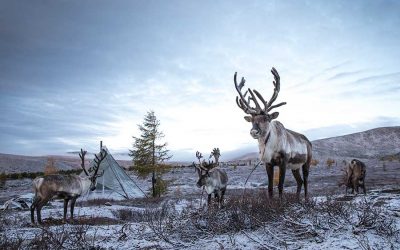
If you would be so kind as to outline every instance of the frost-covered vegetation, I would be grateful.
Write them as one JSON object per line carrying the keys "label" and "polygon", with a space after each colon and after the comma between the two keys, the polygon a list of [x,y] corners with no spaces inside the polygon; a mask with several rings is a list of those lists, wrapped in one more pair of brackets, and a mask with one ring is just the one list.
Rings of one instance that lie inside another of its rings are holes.
{"label": "frost-covered vegetation", "polygon": [[[384,169],[381,160],[366,160],[367,170],[366,183],[368,195],[344,196],[345,187],[337,187],[342,177],[341,165],[342,161],[335,158],[337,163],[328,168],[322,160],[320,165],[312,167],[310,173],[310,199],[305,201],[302,192],[301,201],[297,202],[294,195],[296,184],[292,176],[287,174],[284,190],[284,197],[281,202],[277,197],[271,200],[267,199],[266,188],[267,179],[265,169],[260,165],[249,178],[252,167],[246,166],[223,166],[229,177],[229,181],[224,206],[219,210],[217,206],[207,207],[205,193],[195,186],[197,176],[193,168],[187,167],[170,168],[163,176],[170,184],[167,193],[160,198],[149,198],[129,200],[116,200],[114,196],[106,196],[101,199],[83,197],[78,200],[75,210],[75,220],[62,224],[63,206],[62,202],[54,201],[42,210],[43,225],[30,224],[30,210],[12,210],[0,211],[0,249],[201,249],[336,249],[340,248],[357,249],[399,249],[400,209],[399,163],[395,161],[386,161]],[[7,180],[1,189],[0,196],[0,204],[12,197],[32,192],[30,179],[23,180]],[[150,190],[151,181],[140,179],[134,179],[145,190]],[[243,185],[248,176],[247,185]]]}
{"label": "frost-covered vegetation", "polygon": [[339,195],[314,197],[298,202],[293,194],[287,193],[282,201],[278,199],[268,199],[265,189],[256,189],[236,190],[229,195],[221,209],[216,206],[207,207],[204,200],[197,195],[178,198],[150,199],[142,199],[119,201],[107,199],[98,199],[79,202],[76,219],[66,224],[62,224],[62,204],[55,202],[43,211],[44,225],[32,225],[29,220],[29,211],[16,211],[10,210],[1,212],[0,222],[1,249],[123,249],[196,249],[200,248],[213,249],[219,248],[232,249],[295,249],[299,248],[312,249],[342,248],[359,249],[398,249],[400,245],[399,231],[400,225],[400,190],[370,191],[368,195],[348,196]]}

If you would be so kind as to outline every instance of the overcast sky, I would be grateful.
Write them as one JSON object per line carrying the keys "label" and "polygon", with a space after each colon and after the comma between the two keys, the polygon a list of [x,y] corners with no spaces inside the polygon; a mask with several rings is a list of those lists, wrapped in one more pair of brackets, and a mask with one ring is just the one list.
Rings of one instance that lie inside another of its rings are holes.
{"label": "overcast sky", "polygon": [[205,155],[218,146],[222,154],[237,150],[256,150],[256,142],[249,134],[251,125],[243,119],[244,113],[235,104],[234,71],[247,79],[246,86],[258,90],[268,99],[273,91],[271,67],[275,67],[281,76],[281,88],[277,103],[285,100],[288,104],[277,109],[280,113],[278,120],[288,128],[303,133],[311,140],[356,132],[382,126],[400,126],[400,1],[394,1],[176,1],[3,1],[0,7],[0,153],[35,155],[60,154],[83,147],[91,151],[97,151],[99,139],[113,152],[126,152],[133,142],[132,136],[139,136],[138,127],[147,111],[154,110],[175,160],[195,160],[194,153],[198,149]]}

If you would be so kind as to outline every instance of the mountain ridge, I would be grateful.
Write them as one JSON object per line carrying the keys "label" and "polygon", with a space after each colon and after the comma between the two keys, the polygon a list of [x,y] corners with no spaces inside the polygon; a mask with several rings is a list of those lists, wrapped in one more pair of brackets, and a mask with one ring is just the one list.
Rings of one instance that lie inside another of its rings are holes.
{"label": "mountain ridge", "polygon": [[[338,136],[320,139],[311,141],[313,148],[313,158],[339,157],[346,158],[376,158],[400,152],[400,126],[393,126],[391,127],[380,127],[364,131]],[[250,152],[236,158],[232,161],[244,161],[253,160],[258,158],[258,152]]]}
{"label": "mountain ridge", "polygon": [[[313,147],[313,159],[339,158],[359,158],[361,159],[380,158],[384,156],[396,154],[400,152],[400,126],[392,127],[381,127],[355,133],[339,136],[320,139],[312,141]],[[48,156],[26,156],[0,153],[0,172],[10,173],[27,172],[38,172],[43,171],[45,164],[50,157],[55,160],[56,168],[61,170],[76,169],[80,169],[80,160],[77,155],[57,156],[50,155]],[[249,152],[237,157],[233,158],[229,161],[244,161],[255,160],[259,157],[257,152]],[[130,165],[132,161],[116,160],[121,166],[126,167]]]}

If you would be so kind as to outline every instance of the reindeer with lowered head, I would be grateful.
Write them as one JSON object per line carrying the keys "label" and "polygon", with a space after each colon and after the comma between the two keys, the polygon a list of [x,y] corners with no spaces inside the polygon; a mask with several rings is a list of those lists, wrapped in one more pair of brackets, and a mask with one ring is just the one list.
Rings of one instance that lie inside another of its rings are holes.
{"label": "reindeer with lowered head", "polygon": [[41,216],[41,208],[51,199],[56,198],[64,200],[64,210],[63,221],[66,221],[67,208],[69,201],[71,201],[70,205],[71,221],[73,218],[74,207],[76,201],[81,195],[86,194],[89,190],[93,191],[96,189],[97,179],[100,175],[97,174],[101,163],[107,155],[107,150],[102,149],[100,153],[96,155],[94,160],[95,164],[95,168],[92,175],[90,175],[85,168],[85,156],[87,152],[81,149],[81,151],[79,155],[81,159],[81,166],[86,176],[82,177],[77,175],[49,175],[35,178],[33,182],[33,186],[35,194],[32,204],[30,208],[31,212],[31,220],[34,224],[34,211],[37,210],[37,219],[40,224],[42,223]]}
{"label": "reindeer with lowered head", "polygon": [[[227,175],[225,171],[217,167],[218,166],[214,162],[210,162],[206,163],[205,160],[201,161],[202,155],[200,152],[196,152],[196,156],[199,161],[199,165],[197,166],[193,163],[198,174],[199,178],[197,185],[199,188],[204,187],[208,195],[208,205],[212,204],[211,203],[211,196],[213,193],[218,202],[218,206],[221,207],[224,195],[226,190],[228,179]],[[219,148],[217,152],[219,153]],[[217,156],[216,159],[217,161]]]}
{"label": "reindeer with lowered head", "polygon": [[[286,104],[286,101],[273,105],[278,96],[280,89],[280,77],[276,69],[272,68],[271,72],[274,77],[273,86],[274,84],[274,91],[269,101],[265,101],[261,94],[256,90],[247,89],[246,93],[242,93],[242,89],[246,83],[243,77],[238,85],[237,80],[237,73],[234,74],[234,83],[239,96],[236,97],[236,103],[248,116],[244,116],[245,120],[252,123],[252,127],[250,131],[251,136],[258,141],[259,149],[259,159],[265,163],[268,179],[268,193],[271,198],[273,195],[273,182],[274,166],[279,166],[279,182],[278,187],[279,193],[279,197],[282,198],[283,186],[285,178],[286,169],[291,169],[297,183],[297,198],[299,199],[302,186],[304,183],[304,190],[305,196],[307,199],[309,169],[312,156],[312,146],[309,140],[303,135],[285,128],[281,122],[275,120],[279,114],[278,112],[271,113],[272,109],[279,107]],[[263,107],[260,106],[257,98],[261,101]],[[300,168],[302,168],[303,180],[300,173]]]}
{"label": "reindeer with lowered head", "polygon": [[366,194],[365,182],[366,170],[366,165],[362,162],[360,160],[354,159],[349,163],[345,172],[346,176],[346,195],[348,191],[348,188],[352,188],[352,194],[354,194],[354,191],[359,192],[359,187],[362,187],[364,195],[365,194]]}

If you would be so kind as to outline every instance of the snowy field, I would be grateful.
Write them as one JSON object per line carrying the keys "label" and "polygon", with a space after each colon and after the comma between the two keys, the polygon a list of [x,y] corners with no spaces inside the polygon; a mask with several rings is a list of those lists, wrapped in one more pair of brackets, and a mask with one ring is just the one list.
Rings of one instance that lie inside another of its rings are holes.
{"label": "snowy field", "polygon": [[[289,171],[286,176],[284,200],[266,198],[266,170],[261,166],[254,171],[244,187],[244,183],[251,171],[250,166],[225,167],[229,177],[229,184],[224,205],[220,210],[215,206],[207,207],[205,194],[195,186],[197,176],[192,168],[177,168],[164,175],[164,179],[171,180],[168,194],[158,199],[147,199],[121,200],[108,194],[103,198],[99,195],[79,198],[76,206],[73,221],[62,224],[62,201],[53,201],[42,210],[43,225],[30,224],[30,210],[10,210],[0,211],[0,249],[174,249],[373,249],[400,249],[400,186],[398,180],[399,163],[387,163],[384,170],[376,161],[368,162],[368,169],[366,183],[368,191],[366,195],[344,195],[344,187],[338,188],[341,176],[340,166],[329,168],[322,166],[313,167],[310,174],[310,199],[306,202],[303,197],[299,204],[294,197],[295,184]],[[13,197],[31,192],[31,179],[21,181],[8,181],[2,185],[0,200],[0,204]],[[150,186],[149,180],[135,180],[147,191]]]}

